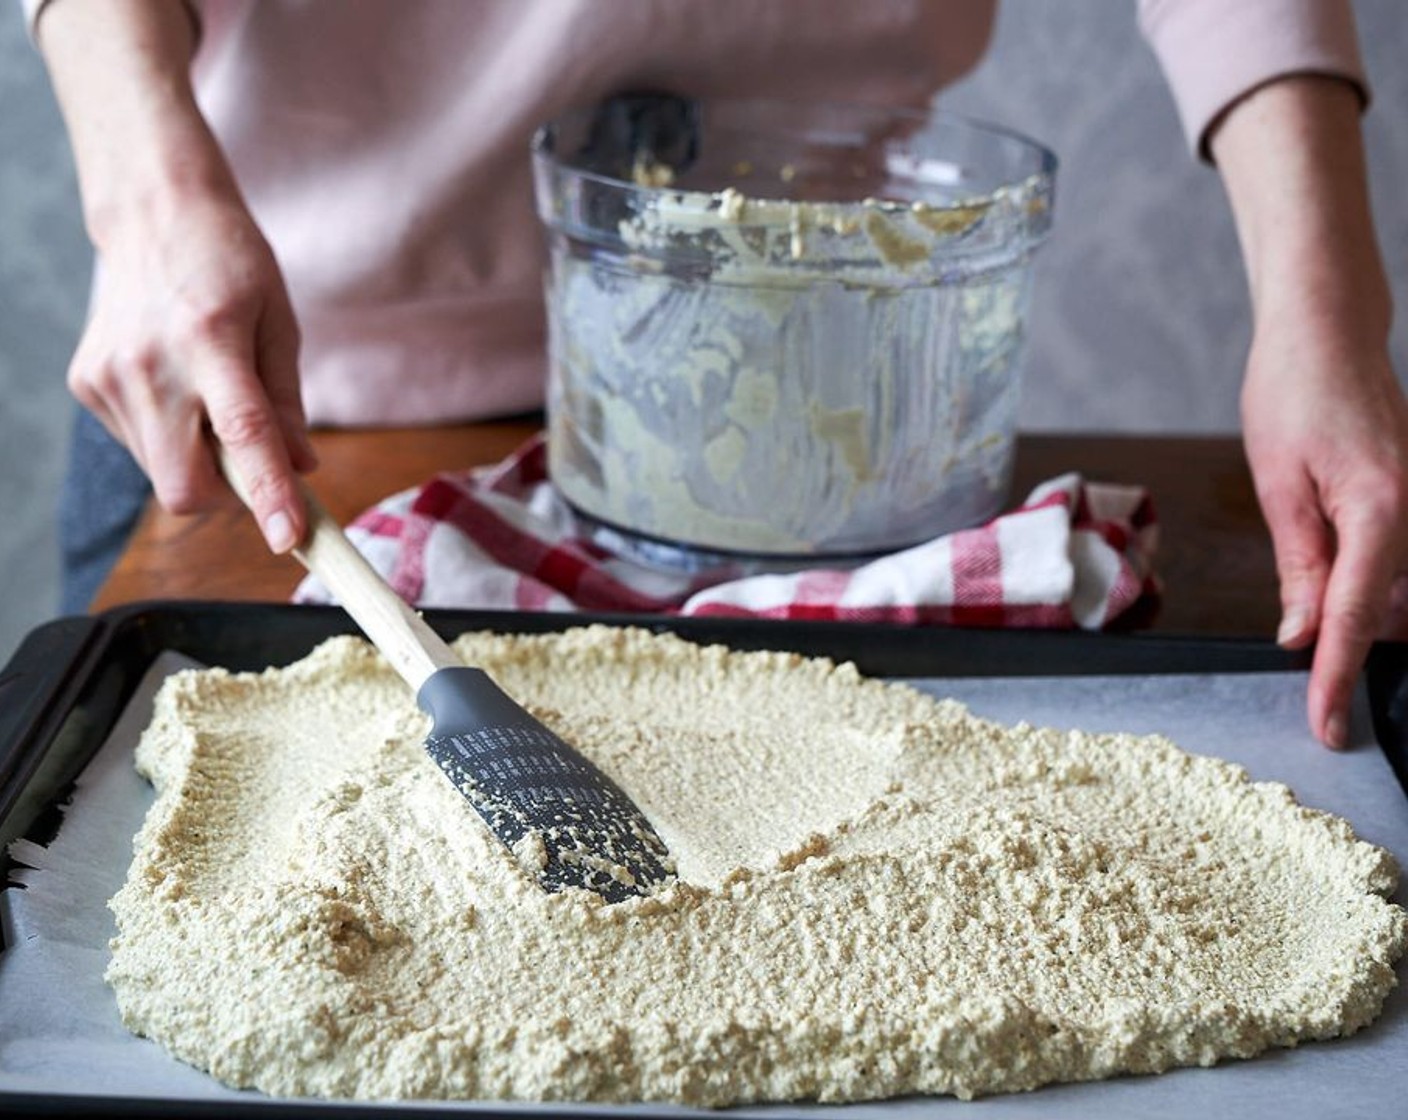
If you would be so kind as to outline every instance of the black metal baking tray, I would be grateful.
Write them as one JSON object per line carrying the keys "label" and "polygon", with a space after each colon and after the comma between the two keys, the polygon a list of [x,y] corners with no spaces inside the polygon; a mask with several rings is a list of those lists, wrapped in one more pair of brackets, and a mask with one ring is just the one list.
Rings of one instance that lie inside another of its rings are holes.
{"label": "black metal baking tray", "polygon": [[[154,601],[126,606],[99,615],[58,619],[29,633],[0,675],[0,886],[8,876],[7,842],[21,835],[44,844],[60,824],[58,808],[75,778],[102,743],[153,660],[164,651],[180,652],[207,665],[255,671],[296,661],[329,636],[356,631],[340,608],[266,604]],[[635,626],[741,649],[778,649],[854,662],[867,675],[910,678],[1268,672],[1305,669],[1308,654],[1283,651],[1268,641],[1197,636],[895,627],[871,624],[681,618],[619,614],[572,614],[428,609],[424,617],[446,638],[471,629],[523,634],[553,632],[589,623]],[[1365,677],[1375,736],[1408,792],[1408,643],[1381,643],[1372,649]],[[46,1098],[0,1091],[0,1112],[17,1110],[30,1115],[232,1115],[229,1103],[119,1098]],[[260,1101],[258,1115],[305,1115],[305,1106]],[[337,1116],[388,1115],[372,1106],[350,1105],[334,1109]]]}

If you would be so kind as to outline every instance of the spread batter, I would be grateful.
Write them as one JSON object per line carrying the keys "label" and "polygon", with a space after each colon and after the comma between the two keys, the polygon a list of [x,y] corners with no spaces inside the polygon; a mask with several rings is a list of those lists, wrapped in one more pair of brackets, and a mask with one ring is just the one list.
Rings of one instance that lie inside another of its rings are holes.
{"label": "spread batter", "polygon": [[851,667],[782,653],[737,653],[637,631],[590,627],[555,636],[464,635],[455,646],[614,777],[656,825],[678,862],[680,881],[655,895],[610,906],[578,890],[548,896],[534,885],[532,840],[506,851],[422,751],[427,721],[382,659],[360,639],[334,638],[297,665],[258,674],[184,672],[167,681],[136,759],[157,790],[126,884],[111,902],[119,926],[107,975],[127,1025],[229,1084],[289,1095],[677,1101],[705,1105],[806,1098],[840,1101],[918,1093],[979,1094],[1201,1063],[1358,1031],[1378,1014],[1408,936],[1404,911],[1388,902],[1398,873],[1389,854],[1356,839],[1345,821],[1299,806],[1283,786],[1250,782],[1238,767],[1184,753],[1165,740],[1000,727],[902,685],[864,679]]}

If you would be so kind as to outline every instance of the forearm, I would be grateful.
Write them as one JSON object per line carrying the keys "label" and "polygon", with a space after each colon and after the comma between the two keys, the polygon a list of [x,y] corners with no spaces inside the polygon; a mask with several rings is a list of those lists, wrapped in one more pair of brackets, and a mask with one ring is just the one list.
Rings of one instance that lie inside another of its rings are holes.
{"label": "forearm", "polygon": [[133,221],[165,222],[188,199],[202,195],[236,196],[237,192],[226,163],[196,104],[188,72],[196,38],[189,10],[181,0],[52,0],[41,13],[36,33],[67,127],[77,169],[86,227],[100,251],[121,227]]}
{"label": "forearm", "polygon": [[54,0],[42,11],[36,31],[74,148],[86,224],[104,265],[89,319],[67,376],[72,392],[133,454],[151,479],[159,502],[177,513],[212,508],[229,496],[212,455],[212,441],[223,446],[254,499],[254,509],[271,549],[285,552],[301,539],[306,522],[294,475],[314,465],[298,388],[298,325],[274,254],[244,204],[232,173],[194,98],[190,75],[195,30],[181,0]]}
{"label": "forearm", "polygon": [[1361,108],[1358,92],[1348,83],[1330,78],[1306,76],[1278,80],[1251,93],[1231,108],[1211,136],[1211,149],[1223,177],[1234,214],[1258,323],[1297,321],[1354,345],[1383,345],[1391,321],[1391,301],[1372,223],[1359,119]]}
{"label": "forearm", "polygon": [[1310,726],[1322,740],[1337,747],[1348,744],[1350,699],[1370,644],[1391,614],[1392,588],[1408,557],[1408,407],[1387,354],[1391,301],[1372,223],[1359,125],[1360,99],[1352,86],[1332,79],[1304,77],[1273,82],[1234,105],[1211,138],[1211,147],[1227,186],[1248,271],[1256,321],[1241,396],[1246,451],[1275,550],[1283,609],[1278,641],[1291,648],[1316,643],[1307,697]]}

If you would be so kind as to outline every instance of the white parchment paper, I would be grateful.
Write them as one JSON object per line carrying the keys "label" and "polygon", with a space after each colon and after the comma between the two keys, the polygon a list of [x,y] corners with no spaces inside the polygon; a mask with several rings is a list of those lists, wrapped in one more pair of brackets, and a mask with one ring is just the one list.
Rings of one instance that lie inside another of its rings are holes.
{"label": "white parchment paper", "polygon": [[[25,887],[0,896],[7,949],[0,957],[0,1091],[225,1100],[241,1112],[269,1102],[259,1094],[233,1091],[168,1056],[160,1046],[127,1033],[102,978],[114,924],[105,903],[125,878],[133,837],[154,795],[132,768],[132,752],[161,678],[188,663],[170,654],[158,660],[107,742],[82,775],[57,839],[45,850],[21,840],[12,853],[31,869],[18,874]],[[976,679],[912,682],[927,690],[964,700],[977,714],[1011,723],[1164,734],[1192,752],[1219,756],[1244,765],[1255,779],[1287,783],[1303,803],[1346,817],[1362,838],[1387,848],[1408,867],[1408,800],[1382,753],[1374,746],[1362,695],[1351,726],[1355,748],[1335,755],[1312,741],[1305,727],[1303,673],[1192,676]],[[1045,1089],[968,1103],[942,1098],[808,1109],[786,1106],[787,1115],[877,1117],[968,1114],[978,1118],[1092,1116],[1197,1118],[1387,1116],[1402,1114],[1405,1059],[1408,1055],[1408,996],[1401,979],[1378,1022],[1352,1038],[1311,1044],[1217,1067]],[[553,1112],[685,1114],[692,1110],[652,1106],[647,1109],[554,1106]],[[779,1109],[733,1109],[728,1115],[769,1115]],[[449,1104],[444,1109],[474,1110],[474,1104]]]}

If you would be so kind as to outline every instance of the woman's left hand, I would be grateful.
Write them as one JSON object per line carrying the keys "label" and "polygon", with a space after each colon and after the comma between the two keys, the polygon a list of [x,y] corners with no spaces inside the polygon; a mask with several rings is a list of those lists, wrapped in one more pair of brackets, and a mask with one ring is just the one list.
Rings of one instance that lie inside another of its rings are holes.
{"label": "woman's left hand", "polygon": [[1307,698],[1310,728],[1328,746],[1346,746],[1349,705],[1357,677],[1374,638],[1403,631],[1403,603],[1408,567],[1408,404],[1388,359],[1387,342],[1393,309],[1370,212],[1359,116],[1362,106],[1355,86],[1331,76],[1295,75],[1260,86],[1231,107],[1213,129],[1209,144],[1227,187],[1247,268],[1255,316],[1254,336],[1241,398],[1247,455],[1274,545],[1284,613],[1277,640],[1291,648],[1316,644]]}
{"label": "woman's left hand", "polygon": [[1245,445],[1261,505],[1274,545],[1283,613],[1277,641],[1291,649],[1316,643],[1307,699],[1310,728],[1327,746],[1347,745],[1347,717],[1355,683],[1371,644],[1378,637],[1408,637],[1408,406],[1381,342],[1345,347],[1333,325],[1311,321],[1279,322],[1273,315],[1260,321],[1252,347],[1242,396]]}

